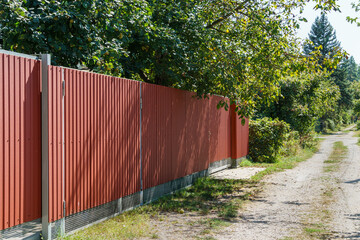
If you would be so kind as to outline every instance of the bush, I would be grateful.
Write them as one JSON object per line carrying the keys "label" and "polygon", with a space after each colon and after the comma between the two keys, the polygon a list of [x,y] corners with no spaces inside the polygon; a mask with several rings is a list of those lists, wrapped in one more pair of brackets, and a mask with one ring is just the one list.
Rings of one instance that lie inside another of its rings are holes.
{"label": "bush", "polygon": [[257,120],[250,121],[249,130],[249,154],[251,158],[254,162],[260,162],[273,163],[277,161],[277,158],[280,153],[290,131],[290,126],[285,122],[277,119],[273,119],[265,117]]}
{"label": "bush", "polygon": [[328,119],[326,120],[327,124],[327,128],[334,132],[335,131],[337,131],[337,127],[335,123],[332,119]]}
{"label": "bush", "polygon": [[357,124],[357,130],[360,130],[360,121],[358,121]]}
{"label": "bush", "polygon": [[289,156],[296,155],[298,152],[300,148],[300,144],[299,143],[300,137],[298,132],[296,131],[291,131],[285,135],[285,137],[283,145],[280,152],[282,156]]}
{"label": "bush", "polygon": [[302,148],[306,148],[310,149],[315,150],[317,146],[319,141],[318,139],[314,137],[315,133],[314,132],[310,132],[309,134],[302,136],[299,139],[299,143]]}

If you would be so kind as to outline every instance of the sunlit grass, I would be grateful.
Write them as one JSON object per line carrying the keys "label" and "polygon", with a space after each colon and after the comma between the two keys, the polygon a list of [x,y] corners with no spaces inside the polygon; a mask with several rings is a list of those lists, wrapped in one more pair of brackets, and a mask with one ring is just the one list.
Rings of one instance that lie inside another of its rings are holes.
{"label": "sunlit grass", "polygon": [[137,239],[141,237],[145,237],[154,238],[156,235],[155,231],[149,224],[150,213],[142,214],[141,211],[134,210],[132,211],[126,212],[116,217],[112,218],[108,220],[79,231],[74,234],[61,239],[69,240],[76,239],[115,239]]}

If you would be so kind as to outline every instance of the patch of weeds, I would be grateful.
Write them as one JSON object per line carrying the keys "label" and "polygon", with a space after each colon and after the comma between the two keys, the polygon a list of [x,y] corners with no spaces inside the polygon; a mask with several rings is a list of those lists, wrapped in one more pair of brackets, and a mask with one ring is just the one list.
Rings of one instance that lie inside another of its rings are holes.
{"label": "patch of weeds", "polygon": [[332,197],[333,195],[333,189],[329,189],[327,190],[322,194],[327,197]]}
{"label": "patch of weeds", "polygon": [[355,131],[353,135],[355,137],[360,137],[360,131]]}
{"label": "patch of weeds", "polygon": [[159,236],[155,233],[154,232],[151,236],[152,239],[159,239]]}
{"label": "patch of weeds", "polygon": [[220,228],[221,227],[226,227],[230,225],[230,223],[223,219],[213,218],[211,219],[203,219],[198,221],[199,224],[204,225],[208,228],[210,229],[214,229],[215,230]]}
{"label": "patch of weeds", "polygon": [[203,237],[196,236],[198,237],[195,237],[195,239],[202,240],[215,240],[217,239],[211,236],[207,236]]}
{"label": "patch of weeds", "polygon": [[203,229],[200,233],[200,235],[206,235],[211,233],[211,230],[206,228],[207,229]]}
{"label": "patch of weeds", "polygon": [[334,143],[333,150],[331,154],[328,159],[328,161],[333,161],[340,162],[338,161],[346,157],[347,150],[348,148],[344,145],[342,141],[338,141]]}
{"label": "patch of weeds", "polygon": [[328,232],[325,225],[321,224],[309,224],[309,226],[305,228],[304,227],[304,232],[308,235],[312,237],[315,237],[319,239],[323,239],[324,237],[328,235]]}
{"label": "patch of weeds", "polygon": [[172,195],[166,196],[147,206],[146,207],[156,211],[168,211],[182,213],[186,211],[194,211],[204,215],[211,213],[216,213],[220,216],[227,218],[237,217],[237,211],[241,206],[242,202],[248,199],[249,194],[244,189],[250,188],[254,186],[255,182],[250,180],[246,180],[216,179],[209,177],[197,179],[194,185],[186,189],[179,191]]}
{"label": "patch of weeds", "polygon": [[327,159],[329,160],[325,160],[324,163],[331,163],[329,164],[334,163],[339,163],[340,161],[340,159]]}
{"label": "patch of weeds", "polygon": [[250,167],[254,166],[254,163],[249,160],[250,159],[246,159],[242,161],[241,162],[239,166],[242,167]]}
{"label": "patch of weeds", "polygon": [[223,204],[222,205],[219,210],[219,216],[227,219],[232,218],[238,217],[237,216],[237,214],[238,206],[231,201],[231,202]]}
{"label": "patch of weeds", "polygon": [[323,231],[322,229],[312,228],[305,228],[305,232],[312,234],[313,233],[319,233]]}
{"label": "patch of weeds", "polygon": [[339,165],[328,165],[330,166],[325,166],[324,168],[324,172],[335,172],[339,169]]}
{"label": "patch of weeds", "polygon": [[339,168],[339,164],[346,156],[348,148],[345,146],[344,146],[343,142],[339,141],[337,142],[335,142],[333,146],[333,150],[328,159],[323,162],[327,164],[324,167],[324,171],[327,172],[333,172],[338,170]]}
{"label": "patch of weeds", "polygon": [[154,228],[153,230],[149,224],[149,214],[139,214],[138,211],[134,210],[132,211],[126,212],[118,216],[85,229],[77,232],[74,234],[60,239],[68,240],[77,239],[136,239],[142,237],[149,237],[153,238],[156,234]]}

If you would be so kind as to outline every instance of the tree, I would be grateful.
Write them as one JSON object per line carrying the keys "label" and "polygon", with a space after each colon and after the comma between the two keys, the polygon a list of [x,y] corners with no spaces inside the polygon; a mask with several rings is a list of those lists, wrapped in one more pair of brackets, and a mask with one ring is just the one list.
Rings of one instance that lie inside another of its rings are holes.
{"label": "tree", "polygon": [[[306,69],[307,64],[313,64],[307,59],[302,58],[295,35],[299,19],[291,12],[307,3],[303,0],[278,1],[222,0],[218,1],[210,0],[173,1],[159,0],[91,0],[75,1],[55,0],[43,1],[1,0],[0,22],[3,39],[3,48],[26,53],[48,52],[53,54],[53,64],[74,67],[81,63],[93,71],[131,78],[157,84],[195,91],[199,97],[205,97],[209,94],[222,94],[238,104],[237,110],[240,116],[250,116],[258,102],[270,102],[278,97],[280,77]],[[317,7],[326,12],[336,7],[335,1],[317,1]],[[221,106],[226,106],[230,103],[223,102]]]}
{"label": "tree", "polygon": [[339,109],[347,110],[351,108],[352,107],[353,97],[353,92],[351,88],[351,82],[345,77],[347,76],[346,69],[340,68],[334,70],[334,71],[331,75],[331,77],[336,85],[338,86],[340,90],[341,96],[338,101],[338,105]]}
{"label": "tree", "polygon": [[334,57],[340,48],[340,42],[337,40],[335,31],[329,22],[327,17],[324,13],[321,16],[316,18],[311,28],[309,35],[309,42],[304,45],[304,53],[309,56],[313,54],[317,51],[319,51],[320,57],[320,65],[324,65],[325,59],[330,59]]}
{"label": "tree", "polygon": [[359,71],[358,67],[353,56],[347,59],[346,60],[346,57],[340,65],[341,68],[345,70],[346,74],[346,79],[351,82],[356,81],[360,78],[359,74],[358,76],[358,71]]}

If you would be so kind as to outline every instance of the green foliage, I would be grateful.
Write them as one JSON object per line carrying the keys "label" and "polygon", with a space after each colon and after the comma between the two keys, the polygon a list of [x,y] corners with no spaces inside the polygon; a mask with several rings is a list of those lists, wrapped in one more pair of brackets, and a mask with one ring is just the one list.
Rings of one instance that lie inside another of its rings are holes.
{"label": "green foliage", "polygon": [[293,156],[297,154],[299,152],[300,148],[300,143],[299,145],[300,138],[299,133],[296,131],[289,131],[285,136],[284,142],[280,152],[281,156]]}
{"label": "green foliage", "polygon": [[356,99],[354,102],[354,114],[356,119],[358,119],[360,115],[360,99]]}
{"label": "green foliage", "polygon": [[331,77],[335,84],[339,87],[340,93],[340,97],[338,101],[338,107],[341,109],[349,109],[352,107],[353,101],[353,93],[351,87],[351,83],[346,77],[347,74],[346,69],[340,68],[339,69],[335,69],[333,73],[332,72]]}
{"label": "green foliage", "polygon": [[350,82],[352,82],[360,80],[359,69],[358,65],[357,65],[353,56],[350,56],[350,58],[345,58],[340,65],[341,68],[345,70],[346,74],[346,80]]}
{"label": "green foliage", "polygon": [[[331,70],[330,80],[340,89],[340,96],[337,101],[337,104],[329,109],[324,107],[325,111],[319,116],[320,120],[319,130],[322,131],[329,129],[333,131],[337,129],[340,125],[351,121],[347,114],[349,109],[351,109],[353,105],[353,93],[351,87],[351,82],[357,79],[357,67],[354,58],[346,59],[342,53],[341,55],[340,43],[337,41],[335,31],[327,19],[326,15],[322,14],[321,17],[316,18],[309,35],[309,42],[304,47],[304,53],[310,56],[317,57],[322,70],[327,68]],[[327,66],[327,61],[333,57],[341,58],[342,62],[333,68]]]}
{"label": "green foliage", "polygon": [[276,162],[282,148],[286,140],[286,137],[290,130],[290,126],[286,123],[277,119],[273,119],[265,117],[256,120],[250,121],[249,128],[249,155],[254,162],[261,162],[272,163]]}
{"label": "green foliage", "polygon": [[353,114],[355,119],[359,119],[360,115],[360,81],[356,81],[351,84],[351,88],[353,93],[354,102],[353,100],[353,109],[354,113]]}
{"label": "green foliage", "polygon": [[[27,53],[52,53],[53,64],[71,67],[82,65],[93,71],[140,80],[148,82],[194,91],[203,98],[208,94],[219,94],[227,97],[238,104],[237,110],[240,116],[250,116],[254,110],[257,103],[267,103],[277,99],[279,92],[279,79],[293,72],[302,71],[308,67],[315,69],[313,60],[302,57],[295,36],[296,30],[302,17],[295,16],[292,11],[304,7],[307,1],[301,0],[280,1],[276,0],[263,1],[229,0],[214,1],[208,0],[176,1],[154,0],[96,0],[68,1],[56,0],[42,1],[2,0],[0,14],[0,32],[4,49]],[[337,7],[334,1],[317,1],[316,7],[326,12]]]}
{"label": "green foliage", "polygon": [[314,127],[318,119],[328,112],[334,111],[338,100],[340,96],[338,87],[331,82],[331,80],[327,79],[324,73],[320,72],[316,74],[302,74],[297,77],[289,77],[285,78],[280,81],[281,91],[281,96],[278,101],[273,103],[269,106],[263,106],[258,115],[261,116],[265,116],[273,118],[278,118],[290,124],[291,128],[296,131],[302,136],[308,136],[314,129]]}

